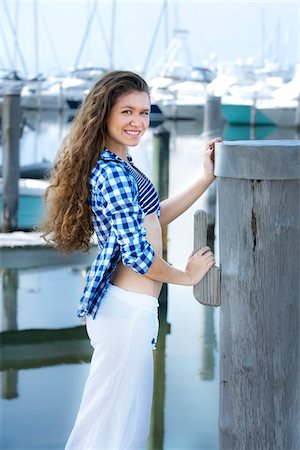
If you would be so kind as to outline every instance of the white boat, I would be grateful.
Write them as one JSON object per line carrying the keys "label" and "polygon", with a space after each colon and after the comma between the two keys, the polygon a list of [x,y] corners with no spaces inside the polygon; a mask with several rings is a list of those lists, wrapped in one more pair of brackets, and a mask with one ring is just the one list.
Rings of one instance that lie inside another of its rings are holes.
{"label": "white boat", "polygon": [[[222,96],[221,107],[225,121],[231,124],[250,125],[274,125],[282,127],[288,127],[299,126],[299,102],[300,88],[299,67],[298,67],[292,80],[287,83],[284,82],[284,78],[279,76],[270,77],[270,74],[262,74],[258,80],[257,75],[253,70],[252,78],[245,79],[241,78],[237,81],[231,80],[230,85],[226,87],[225,92]],[[215,79],[212,86],[216,81]]]}
{"label": "white boat", "polygon": [[166,119],[202,119],[204,106],[206,99],[206,86],[215,78],[216,74],[209,67],[194,67],[191,61],[187,44],[187,32],[184,30],[178,30],[170,44],[166,57],[166,62],[163,64],[158,76],[156,76],[149,81],[149,85],[151,88],[151,95],[152,103],[158,106]]}
{"label": "white boat", "polygon": [[198,68],[193,68],[184,80],[174,80],[169,85],[166,91],[158,90],[157,102],[164,116],[168,119],[193,119],[202,120],[203,116],[204,106],[206,102],[207,92],[207,85],[211,82],[215,75],[212,71],[205,67],[196,67]]}
{"label": "white boat", "polygon": [[258,102],[256,108],[260,113],[269,118],[270,121],[279,126],[284,127],[300,127],[300,64],[298,64],[296,68],[295,75],[293,79],[272,93],[272,99]]}
{"label": "white boat", "polygon": [[21,105],[26,109],[60,110],[65,109],[70,107],[68,101],[73,99],[74,100],[81,101],[98,78],[105,73],[105,69],[93,67],[82,67],[75,69],[70,69],[67,76],[63,77],[50,77],[46,80],[34,84],[32,83],[27,83],[23,88],[21,94]]}

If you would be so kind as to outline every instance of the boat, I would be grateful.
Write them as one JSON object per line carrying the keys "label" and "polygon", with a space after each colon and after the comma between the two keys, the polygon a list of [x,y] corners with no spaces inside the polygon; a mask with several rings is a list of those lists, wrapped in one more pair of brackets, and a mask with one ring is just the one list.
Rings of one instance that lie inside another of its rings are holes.
{"label": "boat", "polygon": [[15,70],[5,69],[0,69],[0,96],[2,99],[6,92],[11,92],[15,90],[21,90],[25,82],[27,81],[19,72]]}
{"label": "boat", "polygon": [[82,66],[84,67],[71,68],[66,76],[56,77],[50,77],[41,81],[26,83],[21,92],[21,104],[24,109],[26,109],[60,110],[75,107],[70,105],[71,102],[77,102],[77,107],[82,101],[92,86],[107,70],[103,68],[90,66]]}
{"label": "boat", "polygon": [[202,120],[207,93],[206,88],[212,81],[216,75],[215,71],[208,67],[194,66],[189,55],[187,43],[187,38],[188,32],[185,30],[176,30],[173,38],[167,51],[165,63],[162,66],[158,75],[150,79],[148,83],[151,89],[151,95],[152,103],[158,106],[166,119],[195,119]]}
{"label": "boat", "polygon": [[[44,211],[43,199],[43,195],[49,184],[46,180],[24,179],[20,178],[18,182],[19,184],[19,193],[18,216],[18,229],[25,230],[34,228],[42,220]],[[3,178],[0,178],[0,209],[3,210]],[[1,214],[0,224],[1,228],[3,224],[3,219]]]}
{"label": "boat", "polygon": [[235,81],[230,84],[226,89],[222,96],[221,103],[221,108],[225,121],[230,124],[247,125],[273,125],[283,127],[291,127],[300,125],[300,119],[299,115],[300,111],[299,101],[300,93],[300,76],[299,67],[297,65],[294,78],[285,83],[285,78],[278,76],[271,77],[270,74],[265,74],[265,78],[258,78],[253,70],[252,73],[252,78],[245,79],[241,78],[239,82]]}
{"label": "boat", "polygon": [[202,120],[203,118],[204,106],[206,102],[207,94],[207,87],[212,80],[214,79],[215,75],[211,70],[205,67],[192,67],[190,73],[186,74],[185,79],[181,80],[173,79],[166,89],[158,88],[157,93],[152,96],[157,99],[157,103],[166,119],[177,119],[175,120],[193,119]]}

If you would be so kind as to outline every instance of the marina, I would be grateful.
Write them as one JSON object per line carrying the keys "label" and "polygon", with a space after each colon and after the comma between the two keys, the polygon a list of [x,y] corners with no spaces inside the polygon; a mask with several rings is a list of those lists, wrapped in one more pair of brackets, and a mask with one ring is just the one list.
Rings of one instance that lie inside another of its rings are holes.
{"label": "marina", "polygon": [[[294,243],[299,231],[299,211],[300,79],[299,61],[293,52],[293,32],[283,33],[284,18],[268,19],[262,6],[253,23],[249,14],[247,28],[252,37],[244,46],[242,59],[229,49],[237,47],[249,6],[245,6],[239,21],[231,5],[212,5],[211,15],[194,14],[194,24],[199,32],[196,46],[191,24],[186,26],[183,3],[163,1],[150,12],[150,2],[144,4],[143,15],[139,16],[140,5],[136,3],[134,14],[128,14],[129,2],[88,2],[78,21],[79,2],[74,7],[71,21],[66,22],[70,10],[61,4],[63,13],[56,15],[52,32],[47,28],[52,6],[32,1],[32,34],[26,56],[23,26],[25,7],[20,1],[11,5],[5,0],[2,6],[6,20],[3,32],[6,65],[0,71],[0,278],[0,368],[1,384],[0,413],[0,447],[4,450],[62,450],[74,423],[90,366],[92,350],[83,319],[77,317],[77,309],[89,269],[98,253],[96,237],[92,237],[89,253],[77,251],[65,256],[43,240],[36,229],[45,214],[43,198],[56,156],[77,112],[96,80],[111,69],[127,69],[138,54],[136,69],[151,86],[150,126],[139,145],[128,149],[135,165],[152,180],[162,200],[186,187],[202,173],[203,150],[209,139],[222,135],[224,159],[217,154],[216,171],[218,179],[192,207],[163,231],[163,258],[180,269],[192,252],[207,244],[215,254],[216,263],[204,280],[193,288],[171,284],[163,286],[159,301],[159,333],[154,356],[154,389],[150,435],[145,450],[242,450],[248,438],[252,450],[261,450],[261,438],[267,447],[285,450],[296,447],[299,412],[295,400],[299,392],[297,357],[299,346],[295,337],[299,331],[297,293],[300,287],[296,279],[299,262]],[[223,54],[216,54],[212,48],[215,35],[224,43]],[[54,70],[43,70],[54,55]],[[123,18],[127,30],[121,32]],[[48,16],[41,11],[49,6]],[[126,39],[134,31],[132,41]],[[251,46],[255,39],[258,49]]]}
{"label": "marina", "polygon": [[[3,431],[2,448],[58,449],[62,448],[77,411],[81,391],[88,371],[91,352],[83,327],[76,315],[76,307],[83,288],[85,273],[94,255],[83,258],[80,254],[74,260],[51,258],[49,248],[39,248],[39,258],[29,248],[21,249],[22,241],[28,232],[17,235],[9,234],[14,246],[8,250],[10,240],[2,236],[1,259],[2,270],[1,315],[2,327],[1,340],[3,348],[2,371],[2,395],[1,404]],[[218,378],[219,334],[218,330],[219,310],[205,307],[196,301],[191,288],[170,285],[160,300],[160,333],[155,357],[157,376],[149,450],[158,448],[171,449],[175,448],[213,450],[218,450],[218,423],[219,387]],[[164,126],[169,134],[170,155],[169,160],[169,195],[179,190],[178,180],[182,178],[182,185],[187,184],[181,176],[189,180],[197,176],[201,168],[202,149],[208,132],[199,121],[165,121]],[[31,127],[24,128],[20,143],[20,157],[23,167],[38,161],[54,159],[62,135],[70,126],[69,117],[47,112],[31,114],[30,119]],[[206,196],[169,227],[167,257],[169,262],[179,267],[188,256],[193,246],[193,214],[198,208],[207,210],[208,200]],[[261,127],[252,128],[248,126],[223,126],[222,134],[233,139],[247,139],[251,136],[267,139],[271,137],[293,139],[297,137],[295,128]],[[140,146],[129,150],[136,164],[149,176],[155,178],[154,152],[153,137],[158,130],[152,126]],[[20,430],[27,430],[24,435],[14,433],[16,424]],[[24,412],[29,409],[35,413],[28,420]],[[216,240],[215,247],[218,259],[218,245]],[[5,254],[9,250],[11,259]],[[17,257],[12,256],[15,250]]]}

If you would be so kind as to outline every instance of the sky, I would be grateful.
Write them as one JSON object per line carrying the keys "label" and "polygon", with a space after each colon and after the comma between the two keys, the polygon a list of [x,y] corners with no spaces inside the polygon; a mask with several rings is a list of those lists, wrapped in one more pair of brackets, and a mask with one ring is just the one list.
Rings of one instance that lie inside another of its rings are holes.
{"label": "sky", "polygon": [[28,76],[33,76],[40,72],[49,75],[67,71],[69,67],[91,65],[108,68],[136,70],[149,77],[157,74],[176,29],[187,30],[186,44],[193,65],[220,64],[225,62],[252,61],[260,65],[264,59],[279,62],[281,66],[295,65],[300,59],[300,0],[270,1],[231,1],[153,0],[149,1],[135,0],[77,0],[2,0],[0,8],[2,26],[1,31],[1,52],[0,67],[17,69]]}

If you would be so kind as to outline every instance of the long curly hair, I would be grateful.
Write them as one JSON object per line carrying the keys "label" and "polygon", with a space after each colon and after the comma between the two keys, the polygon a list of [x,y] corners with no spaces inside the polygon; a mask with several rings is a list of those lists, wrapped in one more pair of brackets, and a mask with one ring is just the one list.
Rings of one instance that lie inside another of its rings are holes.
{"label": "long curly hair", "polygon": [[87,253],[93,232],[92,213],[89,202],[90,188],[89,182],[90,174],[104,148],[107,134],[107,122],[112,108],[120,96],[132,91],[147,92],[150,98],[149,88],[145,80],[135,73],[127,71],[111,71],[98,80],[90,91],[74,118],[69,134],[65,137],[55,162],[44,198],[46,209],[46,215],[42,224],[37,228],[46,242],[53,244],[57,249],[67,254],[79,249]]}

